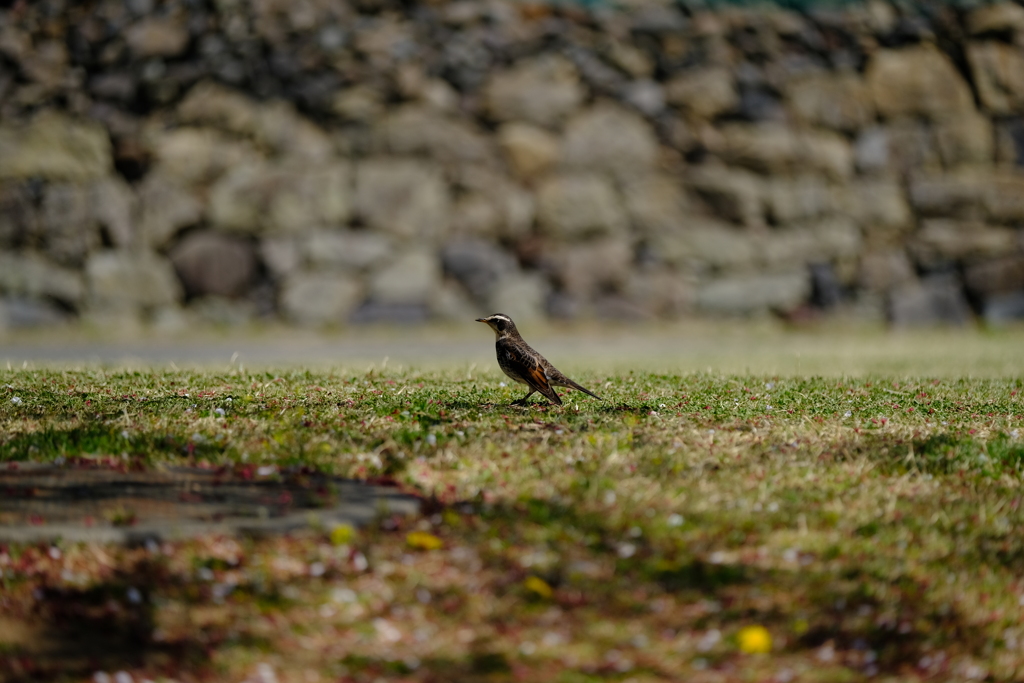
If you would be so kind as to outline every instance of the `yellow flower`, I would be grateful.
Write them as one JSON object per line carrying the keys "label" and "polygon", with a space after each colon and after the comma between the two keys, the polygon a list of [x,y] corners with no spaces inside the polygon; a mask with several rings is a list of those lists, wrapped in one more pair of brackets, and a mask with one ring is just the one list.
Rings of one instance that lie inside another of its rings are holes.
{"label": "yellow flower", "polygon": [[339,524],[333,528],[330,534],[330,540],[333,545],[346,545],[350,543],[354,536],[354,530],[352,526],[347,524]]}
{"label": "yellow flower", "polygon": [[414,531],[407,534],[406,541],[409,546],[417,549],[430,550],[438,549],[443,547],[443,541],[438,537],[430,533],[422,531]]}
{"label": "yellow flower", "polygon": [[553,590],[551,586],[541,578],[534,576],[529,576],[524,582],[524,587],[529,591],[544,599],[549,599],[553,594]]}
{"label": "yellow flower", "polygon": [[765,627],[758,625],[743,627],[738,634],[739,648],[741,652],[749,654],[764,653],[770,652],[772,647],[772,639],[770,633]]}

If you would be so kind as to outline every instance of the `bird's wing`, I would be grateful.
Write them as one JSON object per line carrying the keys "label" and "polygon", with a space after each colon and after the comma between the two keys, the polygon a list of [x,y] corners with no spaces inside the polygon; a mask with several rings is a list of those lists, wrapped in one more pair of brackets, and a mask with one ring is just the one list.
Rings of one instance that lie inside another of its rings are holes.
{"label": "bird's wing", "polygon": [[501,352],[505,354],[507,362],[530,387],[543,395],[554,403],[561,405],[562,401],[550,384],[546,375],[543,365],[533,355],[509,345],[504,347]]}

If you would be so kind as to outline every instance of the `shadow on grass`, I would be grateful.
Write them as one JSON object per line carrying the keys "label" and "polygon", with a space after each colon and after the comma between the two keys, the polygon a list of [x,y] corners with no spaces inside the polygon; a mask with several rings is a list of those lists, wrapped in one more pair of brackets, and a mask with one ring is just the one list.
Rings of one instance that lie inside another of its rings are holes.
{"label": "shadow on grass", "polygon": [[99,670],[111,672],[128,668],[143,668],[155,677],[176,675],[181,670],[200,673],[208,669],[212,634],[200,631],[175,640],[158,640],[161,636],[155,626],[153,597],[166,588],[169,579],[163,567],[154,562],[142,562],[127,571],[119,571],[106,581],[82,589],[54,588],[43,585],[35,590],[35,603],[25,620],[33,626],[31,641],[21,646],[8,647],[0,653],[0,680],[13,682],[47,680],[87,679]]}
{"label": "shadow on grass", "polygon": [[584,395],[580,398],[570,395],[562,397],[563,403],[561,407],[544,399],[538,400],[534,397],[525,404],[513,401],[505,402],[489,402],[477,400],[451,399],[442,401],[441,406],[447,410],[472,410],[502,413],[515,412],[525,414],[539,409],[546,413],[555,414],[564,410],[574,410],[577,404],[581,411],[605,414],[620,414],[625,413],[641,415],[647,415],[660,409],[656,402],[647,402],[631,404],[625,403],[614,404],[594,399]]}

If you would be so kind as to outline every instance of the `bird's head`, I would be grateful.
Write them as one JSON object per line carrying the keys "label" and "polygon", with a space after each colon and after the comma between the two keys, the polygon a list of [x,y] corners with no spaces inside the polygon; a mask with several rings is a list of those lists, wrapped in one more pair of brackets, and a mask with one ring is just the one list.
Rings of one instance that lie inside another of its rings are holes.
{"label": "bird's head", "polygon": [[511,318],[504,314],[496,313],[484,318],[476,319],[477,322],[481,322],[489,325],[495,333],[497,338],[501,338],[509,335],[518,335],[517,329]]}

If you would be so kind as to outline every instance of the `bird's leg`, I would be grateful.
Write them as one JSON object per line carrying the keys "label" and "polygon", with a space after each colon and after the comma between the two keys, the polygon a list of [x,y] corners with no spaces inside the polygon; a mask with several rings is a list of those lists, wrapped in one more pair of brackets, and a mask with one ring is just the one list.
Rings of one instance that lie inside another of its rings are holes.
{"label": "bird's leg", "polygon": [[523,398],[512,402],[512,405],[526,405],[527,399],[535,393],[535,390],[531,389]]}

